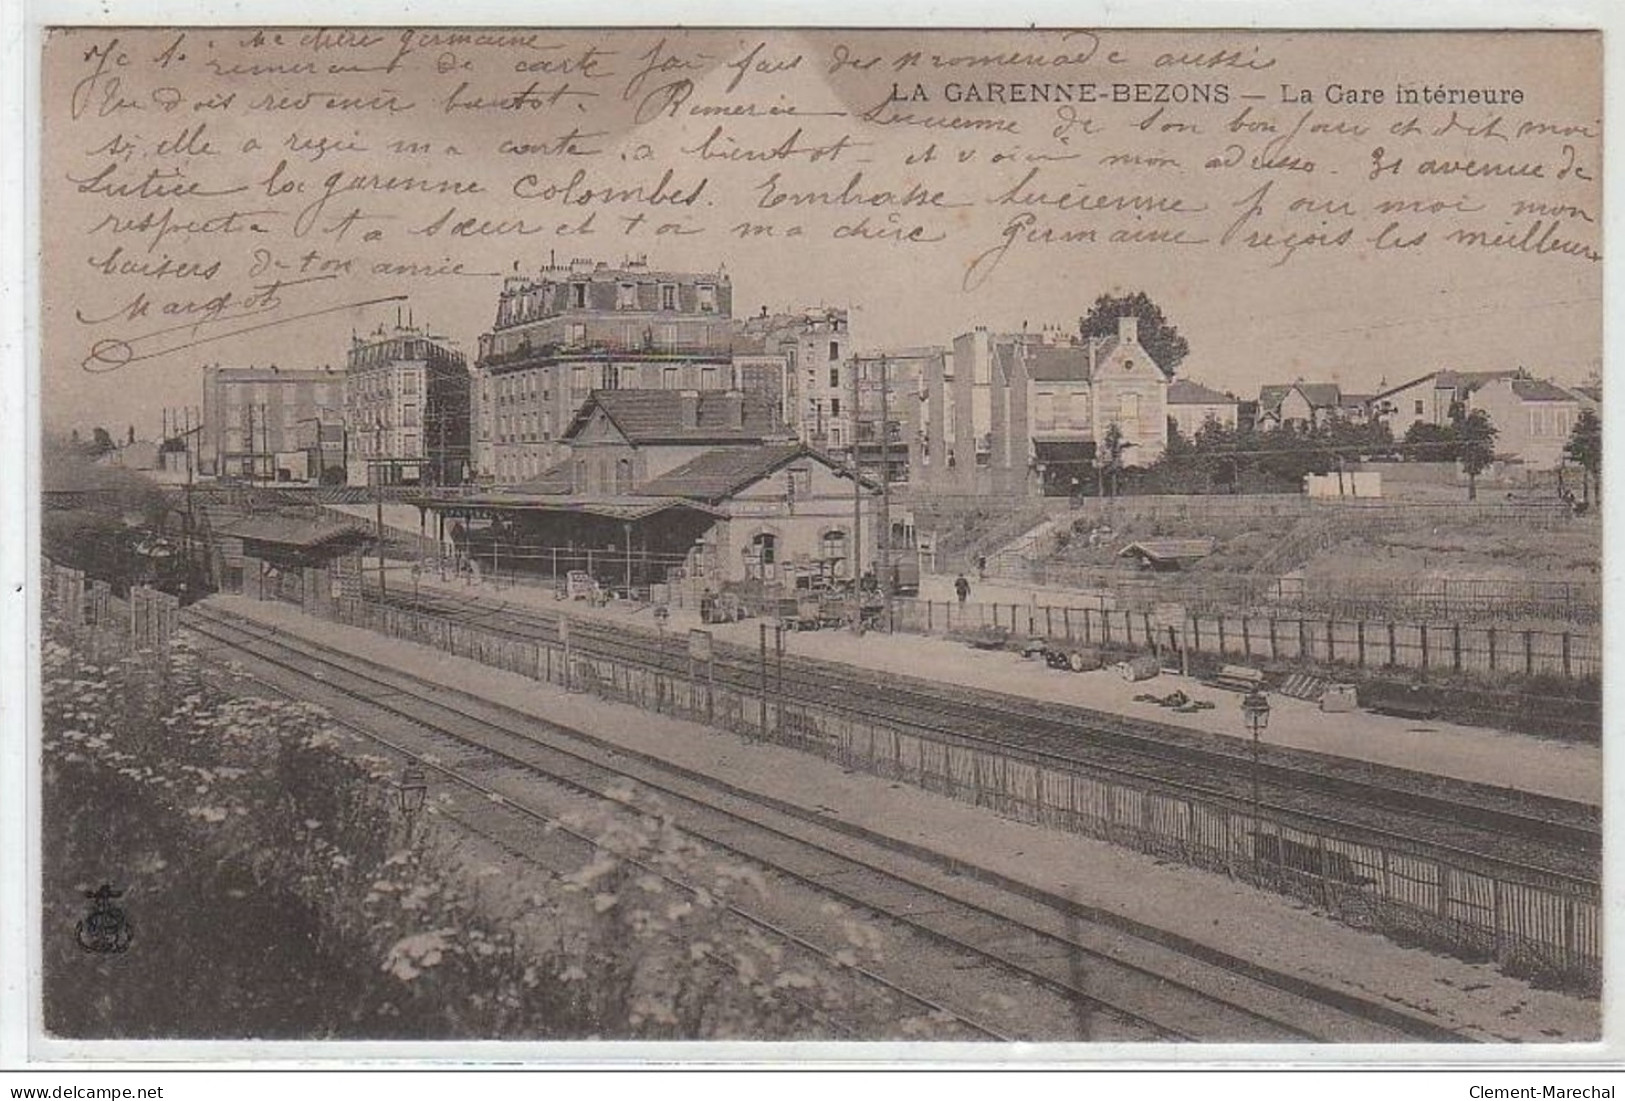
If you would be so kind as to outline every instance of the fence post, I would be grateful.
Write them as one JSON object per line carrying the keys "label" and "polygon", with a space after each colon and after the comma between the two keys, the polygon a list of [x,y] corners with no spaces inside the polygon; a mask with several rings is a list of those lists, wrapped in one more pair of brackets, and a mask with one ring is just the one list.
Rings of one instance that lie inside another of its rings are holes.
{"label": "fence post", "polygon": [[1453,670],[1459,673],[1462,668],[1461,627],[1459,623],[1452,623],[1452,652]]}
{"label": "fence post", "polygon": [[1298,627],[1299,655],[1300,660],[1308,660],[1310,653],[1310,649],[1307,639],[1307,629],[1306,622],[1300,615],[1298,622]]}
{"label": "fence post", "polygon": [[1493,625],[1488,627],[1487,632],[1487,636],[1489,667],[1489,671],[1492,673],[1496,672],[1496,630]]}
{"label": "fence post", "polygon": [[1397,667],[1397,663],[1396,625],[1392,622],[1388,622],[1386,626],[1389,656],[1388,661],[1388,667]]}
{"label": "fence post", "polygon": [[1331,617],[1326,622],[1326,637],[1327,645],[1326,660],[1329,664],[1335,661],[1335,622]]}
{"label": "fence post", "polygon": [[1429,668],[1429,635],[1428,626],[1425,622],[1419,624],[1421,653],[1421,668],[1425,673]]}
{"label": "fence post", "polygon": [[1566,629],[1562,634],[1562,665],[1565,678],[1572,678],[1571,652],[1571,634]]}
{"label": "fence post", "polygon": [[1270,650],[1271,660],[1279,659],[1279,650],[1277,632],[1277,622],[1274,616],[1271,616],[1268,621]]}
{"label": "fence post", "polygon": [[1363,619],[1356,622],[1357,659],[1357,666],[1362,668],[1366,665],[1365,652],[1366,648],[1365,637],[1365,623]]}
{"label": "fence post", "polygon": [[1221,656],[1225,655],[1227,651],[1227,644],[1225,630],[1225,619],[1222,608],[1217,618],[1218,652]]}
{"label": "fence post", "polygon": [[1242,637],[1243,645],[1244,657],[1248,659],[1252,658],[1251,649],[1250,630],[1249,617],[1244,614],[1241,618]]}
{"label": "fence post", "polygon": [[1525,674],[1532,676],[1534,671],[1532,632],[1526,628],[1523,632],[1525,659]]}

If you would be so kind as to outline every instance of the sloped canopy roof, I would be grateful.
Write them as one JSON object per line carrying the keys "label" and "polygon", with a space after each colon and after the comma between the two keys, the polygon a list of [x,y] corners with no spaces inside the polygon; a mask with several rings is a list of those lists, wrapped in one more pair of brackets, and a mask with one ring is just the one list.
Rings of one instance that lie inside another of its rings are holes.
{"label": "sloped canopy roof", "polygon": [[1153,539],[1134,542],[1119,551],[1119,557],[1140,557],[1153,562],[1175,562],[1194,561],[1208,556],[1214,551],[1215,539],[1203,537],[1178,539]]}
{"label": "sloped canopy roof", "polygon": [[686,509],[721,518],[722,513],[700,502],[675,497],[640,494],[630,495],[572,495],[552,496],[531,494],[509,490],[497,490],[483,493],[457,496],[413,498],[409,503],[440,513],[459,514],[514,513],[573,513],[631,522],[639,521],[669,509]]}
{"label": "sloped canopy roof", "polygon": [[314,518],[268,515],[245,517],[218,530],[219,535],[257,542],[290,547],[308,548],[352,537],[367,538],[371,536],[371,528],[358,521],[348,521],[325,517]]}

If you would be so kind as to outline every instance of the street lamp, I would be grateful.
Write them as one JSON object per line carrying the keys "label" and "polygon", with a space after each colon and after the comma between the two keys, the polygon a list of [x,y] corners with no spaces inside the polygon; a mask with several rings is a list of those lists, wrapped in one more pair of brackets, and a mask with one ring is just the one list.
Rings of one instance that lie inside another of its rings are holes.
{"label": "street lamp", "polygon": [[1271,708],[1268,698],[1261,692],[1255,690],[1246,694],[1240,703],[1244,719],[1251,738],[1251,796],[1253,827],[1253,843],[1252,852],[1255,881],[1257,877],[1258,851],[1261,834],[1259,826],[1260,807],[1259,772],[1260,737],[1268,724]]}

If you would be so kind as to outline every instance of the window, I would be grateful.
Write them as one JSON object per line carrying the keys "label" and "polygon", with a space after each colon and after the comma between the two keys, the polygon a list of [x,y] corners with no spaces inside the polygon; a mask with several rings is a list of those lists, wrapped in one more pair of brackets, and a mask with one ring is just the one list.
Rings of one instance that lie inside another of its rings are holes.
{"label": "window", "polygon": [[837,390],[840,386],[840,371],[838,367],[833,367],[829,369],[829,387]]}
{"label": "window", "polygon": [[714,285],[708,284],[701,284],[697,286],[699,310],[704,313],[711,313],[716,311],[716,289]]}
{"label": "window", "polygon": [[663,367],[661,383],[662,389],[669,390],[680,389],[679,367]]}
{"label": "window", "polygon": [[837,341],[829,341],[828,359],[831,361],[836,361],[840,359],[840,343]]}
{"label": "window", "polygon": [[1414,403],[1414,416],[1425,416],[1425,407],[1424,400],[1418,398]]}
{"label": "window", "polygon": [[788,485],[790,496],[794,498],[803,498],[809,496],[811,492],[811,469],[806,467],[796,467],[790,469],[788,473]]}
{"label": "window", "polygon": [[842,530],[836,529],[824,532],[820,540],[819,549],[820,557],[826,560],[844,560],[846,556],[846,533]]}
{"label": "window", "polygon": [[586,327],[584,323],[571,323],[568,328],[567,342],[573,346],[578,346],[586,342]]}
{"label": "window", "polygon": [[1034,416],[1035,426],[1041,430],[1054,428],[1056,421],[1056,395],[1052,392],[1036,392],[1034,402]]}
{"label": "window", "polygon": [[583,395],[588,388],[587,367],[578,365],[571,368],[571,385],[573,398]]}
{"label": "window", "polygon": [[675,311],[678,307],[677,287],[673,284],[660,284],[660,309],[668,311]]}
{"label": "window", "polygon": [[841,413],[840,398],[832,398],[830,401],[830,413],[832,417],[838,417]]}
{"label": "window", "polygon": [[618,285],[617,296],[617,308],[624,310],[637,309],[637,287],[635,283],[622,282]]}
{"label": "window", "polygon": [[583,283],[572,284],[572,303],[575,308],[585,308],[587,305],[587,284]]}
{"label": "window", "polygon": [[716,389],[718,386],[719,374],[718,368],[714,367],[702,367],[701,372],[701,389]]}
{"label": "window", "polygon": [[1139,394],[1121,394],[1119,418],[1126,433],[1131,435],[1137,432],[1140,412],[1139,407]]}
{"label": "window", "polygon": [[633,488],[632,469],[632,464],[629,458],[622,457],[617,460],[615,475],[615,493],[620,494],[630,494]]}

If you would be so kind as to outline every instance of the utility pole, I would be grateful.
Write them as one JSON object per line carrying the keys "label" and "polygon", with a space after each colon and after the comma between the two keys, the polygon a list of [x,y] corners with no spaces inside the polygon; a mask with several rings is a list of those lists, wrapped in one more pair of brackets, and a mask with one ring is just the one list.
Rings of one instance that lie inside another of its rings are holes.
{"label": "utility pole", "polygon": [[373,474],[375,494],[376,522],[380,601],[385,595],[386,590],[385,569],[385,536],[382,507],[383,503],[383,471],[380,464],[382,456],[381,449],[382,420],[375,420],[375,441],[373,462],[370,468]]}
{"label": "utility pole", "polygon": [[862,635],[862,501],[861,462],[858,437],[860,390],[859,378],[861,359],[855,356],[850,360],[851,384],[851,406],[849,416],[848,444],[850,448],[853,482],[853,552],[852,565],[853,586],[852,632]]}
{"label": "utility pole", "polygon": [[895,571],[890,540],[889,487],[889,404],[888,359],[883,353],[879,359],[880,371],[880,465],[882,494],[881,498],[880,529],[877,540],[880,568],[877,572],[882,592],[883,606],[889,611],[892,584],[891,580]]}

